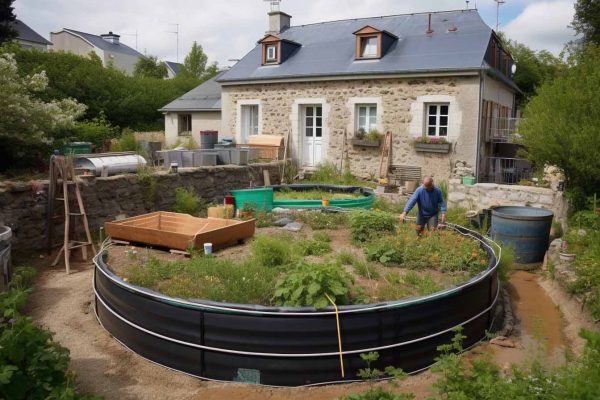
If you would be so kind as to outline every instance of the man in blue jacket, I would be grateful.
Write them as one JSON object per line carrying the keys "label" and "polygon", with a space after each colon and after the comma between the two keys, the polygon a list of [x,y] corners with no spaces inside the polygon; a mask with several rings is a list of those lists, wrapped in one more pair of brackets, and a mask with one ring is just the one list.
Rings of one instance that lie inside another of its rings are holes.
{"label": "man in blue jacket", "polygon": [[428,176],[424,178],[423,183],[413,194],[405,206],[404,211],[400,216],[400,221],[404,222],[407,213],[411,211],[415,204],[418,204],[418,213],[416,223],[417,234],[420,235],[426,226],[431,230],[436,229],[438,224],[438,214],[442,213],[439,219],[442,224],[445,223],[445,219],[446,205],[441,191],[438,187],[434,186],[433,179]]}

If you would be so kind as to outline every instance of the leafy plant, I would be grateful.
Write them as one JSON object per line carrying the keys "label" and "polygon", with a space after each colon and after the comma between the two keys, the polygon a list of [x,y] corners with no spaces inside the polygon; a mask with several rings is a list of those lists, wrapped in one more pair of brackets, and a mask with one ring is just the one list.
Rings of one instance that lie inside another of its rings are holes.
{"label": "leafy plant", "polygon": [[348,304],[350,301],[350,292],[349,287],[352,282],[351,276],[338,264],[324,263],[326,264],[312,264],[302,262],[295,268],[288,272],[276,282],[273,300],[276,304],[283,306],[312,306],[316,308],[322,308],[327,307],[330,303],[326,296],[326,294],[338,305]]}
{"label": "leafy plant", "polygon": [[449,143],[445,137],[432,136],[428,136],[425,135],[417,137],[414,138],[414,142],[415,144],[419,143],[434,144],[445,144]]}
{"label": "leafy plant", "polygon": [[331,252],[331,248],[330,241],[323,241],[316,238],[301,241],[298,245],[300,250],[300,254],[304,256],[320,256]]}
{"label": "leafy plant", "polygon": [[374,235],[386,232],[393,232],[396,225],[396,217],[389,213],[378,211],[355,211],[357,212],[352,212],[349,218],[349,224],[352,235],[352,239],[358,242],[365,242],[373,238]]}
{"label": "leafy plant", "polygon": [[306,211],[299,214],[298,217],[300,220],[309,226],[314,230],[331,229],[336,229],[346,224],[347,216],[345,213],[329,213],[318,211]]}
{"label": "leafy plant", "polygon": [[292,251],[289,245],[291,239],[288,237],[278,238],[265,235],[260,235],[253,240],[251,244],[252,253],[255,259],[262,265],[269,267],[276,267],[286,265],[290,263],[292,259]]}
{"label": "leafy plant", "polygon": [[369,243],[366,248],[366,252],[367,260],[379,262],[383,264],[401,264],[403,261],[403,253],[402,246],[395,242],[388,239],[379,240]]}
{"label": "leafy plant", "polygon": [[175,195],[175,202],[173,205],[173,211],[180,213],[191,214],[189,215],[197,216],[201,210],[205,209],[206,207],[202,200],[195,194],[194,188],[190,186],[189,188],[177,187]]}
{"label": "leafy plant", "polygon": [[275,219],[272,213],[264,212],[258,212],[254,214],[254,218],[256,219],[256,227],[261,228],[273,226],[272,225]]}
{"label": "leafy plant", "polygon": [[380,139],[380,134],[378,130],[376,129],[372,129],[364,136],[364,140],[371,141],[376,141]]}
{"label": "leafy plant", "polygon": [[372,363],[373,363],[379,360],[379,352],[360,353],[361,359],[367,364],[366,368],[361,368],[357,374],[360,378],[370,381],[371,387],[367,392],[360,394],[356,394],[350,395],[344,398],[346,400],[411,400],[415,398],[414,394],[410,393],[401,393],[395,394],[382,388],[374,388],[372,384],[373,382],[386,376],[393,378],[390,382],[390,386],[397,387],[398,385],[397,381],[405,379],[407,375],[401,369],[389,366],[384,369],[383,371],[372,367]]}

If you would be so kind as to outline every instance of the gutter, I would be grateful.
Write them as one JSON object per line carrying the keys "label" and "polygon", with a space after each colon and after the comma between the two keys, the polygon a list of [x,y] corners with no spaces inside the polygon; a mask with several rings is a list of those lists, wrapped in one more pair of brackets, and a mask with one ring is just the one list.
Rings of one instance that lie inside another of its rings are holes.
{"label": "gutter", "polygon": [[173,109],[169,108],[170,109],[160,108],[162,109],[157,109],[157,111],[162,112],[205,112],[216,111],[220,112],[222,108],[216,108],[212,109],[208,108],[198,108],[200,109],[184,108],[179,109],[177,108]]}

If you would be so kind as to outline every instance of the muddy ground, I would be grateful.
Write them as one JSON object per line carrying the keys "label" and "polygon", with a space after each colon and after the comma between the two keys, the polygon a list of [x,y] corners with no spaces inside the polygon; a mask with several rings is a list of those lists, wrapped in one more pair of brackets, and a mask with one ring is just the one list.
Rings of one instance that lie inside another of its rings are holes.
{"label": "muddy ground", "polygon": [[[127,350],[111,337],[98,323],[94,314],[91,282],[93,269],[91,263],[74,264],[71,275],[64,274],[64,269],[47,267],[51,260],[47,257],[38,261],[40,273],[26,311],[40,324],[55,332],[55,339],[71,350],[71,368],[77,373],[77,386],[82,392],[104,396],[107,400],[116,399],[189,399],[208,400],[261,399],[314,400],[339,398],[344,395],[367,390],[369,384],[352,384],[307,388],[289,388],[281,389],[230,383],[206,382],[154,364]],[[593,322],[580,312],[578,305],[550,281],[537,274],[526,272],[516,272],[512,277],[510,290],[519,322],[512,337],[504,344],[512,347],[496,346],[488,344],[478,346],[472,353],[491,353],[500,366],[507,368],[510,363],[530,360],[533,355],[550,364],[561,364],[567,351],[580,352],[584,345],[576,333],[583,327],[594,328]],[[402,385],[402,391],[414,392],[418,399],[424,399],[433,394],[430,388],[436,377],[428,371],[409,377]]]}

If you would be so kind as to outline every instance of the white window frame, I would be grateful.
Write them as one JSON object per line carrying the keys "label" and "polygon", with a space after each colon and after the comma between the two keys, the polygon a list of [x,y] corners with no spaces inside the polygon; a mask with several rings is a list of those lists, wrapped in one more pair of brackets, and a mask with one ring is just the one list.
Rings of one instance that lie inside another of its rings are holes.
{"label": "white window frame", "polygon": [[[265,53],[265,60],[268,64],[269,63],[277,62],[277,45],[273,44],[268,44],[270,45],[266,45]],[[269,53],[273,52],[272,53],[272,54]]]}
{"label": "white window frame", "polygon": [[[366,133],[373,129],[377,129],[378,123],[377,104],[373,103],[374,104],[356,104],[355,117],[355,121],[356,133],[363,127]],[[364,125],[361,124],[361,109],[365,109],[365,121]],[[374,118],[374,121],[371,120]]]}
{"label": "white window frame", "polygon": [[[425,137],[442,137],[447,138],[449,130],[450,122],[449,118],[450,116],[450,103],[427,103],[425,106]],[[435,106],[436,110],[435,114],[430,114],[430,107],[432,107]],[[435,124],[430,124],[430,116],[435,116]],[[447,107],[446,114],[441,114],[442,106]],[[446,117],[446,124],[444,125],[441,124],[441,117]],[[440,128],[446,128],[446,134],[440,134]],[[434,133],[430,135],[430,128],[434,127]]]}
{"label": "white window frame", "polygon": [[248,138],[259,134],[259,104],[242,104],[240,108],[241,118],[241,138]]}
{"label": "white window frame", "polygon": [[190,136],[192,133],[192,115],[190,114],[178,114],[178,136]]}
{"label": "white window frame", "polygon": [[[373,58],[377,57],[378,51],[378,38],[375,34],[375,36],[366,36],[361,38],[361,45],[360,52],[361,50],[360,58]],[[367,53],[367,50],[372,48],[373,52],[371,53]],[[374,42],[370,44],[371,40]]]}

